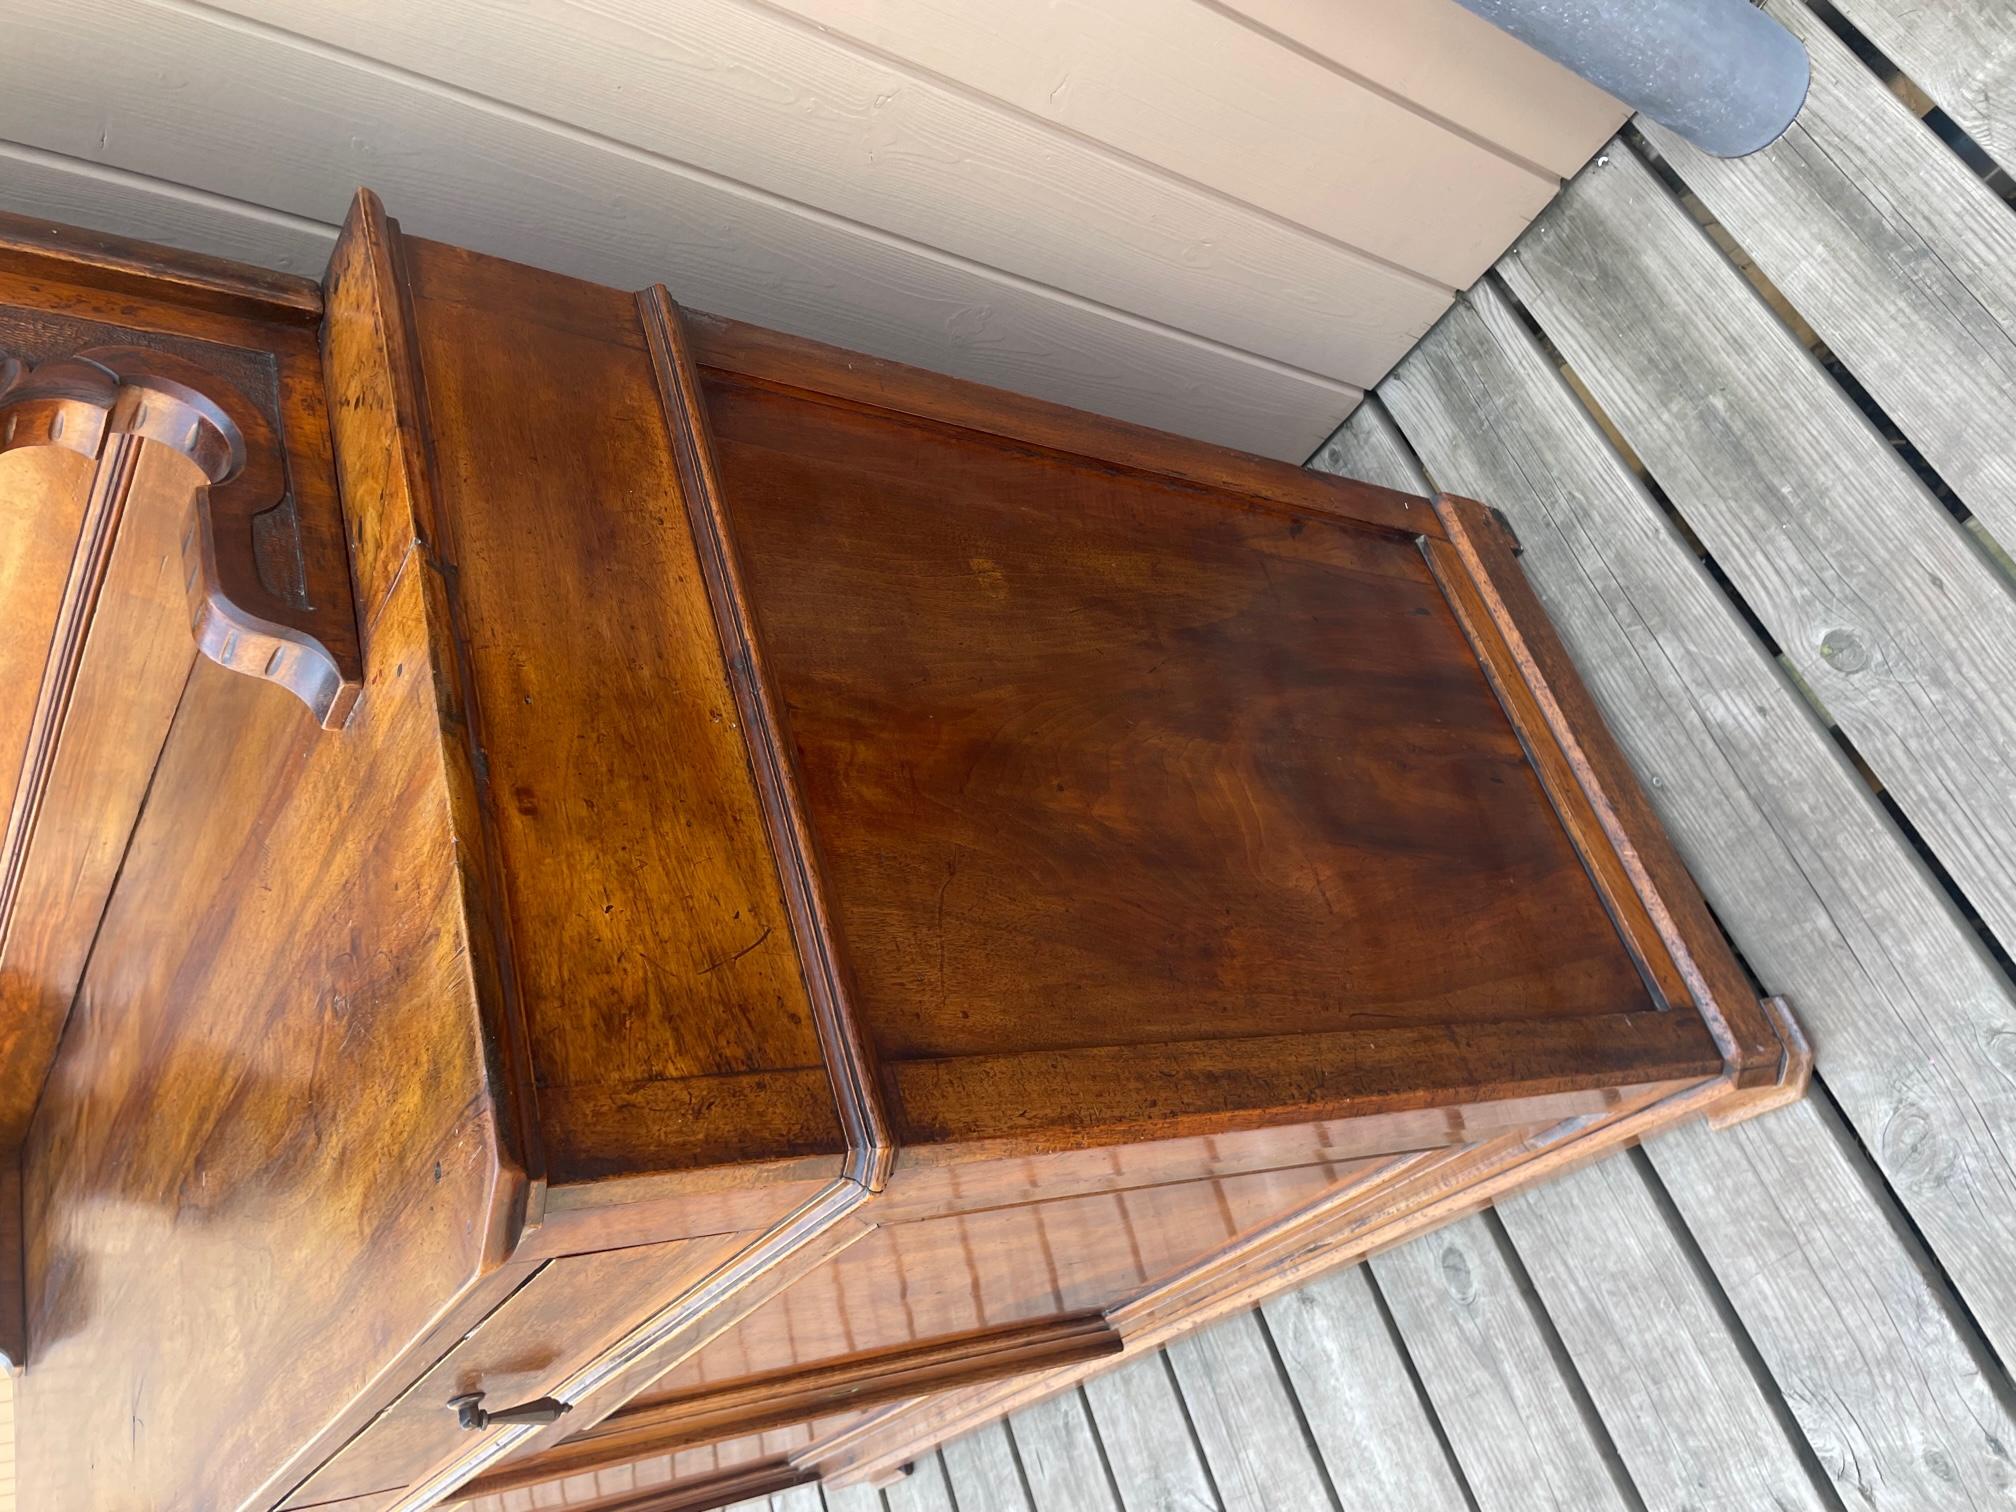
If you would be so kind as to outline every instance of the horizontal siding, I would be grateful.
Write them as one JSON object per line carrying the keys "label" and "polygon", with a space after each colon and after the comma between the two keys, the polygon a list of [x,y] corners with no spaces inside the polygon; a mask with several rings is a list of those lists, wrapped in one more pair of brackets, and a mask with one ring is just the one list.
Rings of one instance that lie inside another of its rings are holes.
{"label": "horizontal siding", "polygon": [[[662,280],[687,304],[1138,422],[1297,461],[1306,456],[1559,187],[1557,175],[1614,130],[1622,108],[1445,0],[1353,0],[1348,26],[1295,0],[1091,0],[1005,12],[980,0],[827,5],[824,0],[286,0],[8,1],[0,90],[0,188],[13,208],[294,270],[317,271],[317,228],[338,223],[357,184],[375,187],[410,231],[604,282],[639,287]],[[1280,158],[1286,140],[1349,142],[1305,163]]]}
{"label": "horizontal siding", "polygon": [[[1221,8],[1166,0],[1059,0],[1045,5],[1003,6],[992,0],[771,0],[838,35],[862,40],[1063,131],[1427,277],[1447,287],[1464,286],[1488,267],[1508,238],[1550,199],[1559,181],[1298,50],[1284,49]],[[1321,171],[1286,144],[1337,144],[1321,154]],[[1460,196],[1441,190],[1461,183]]]}

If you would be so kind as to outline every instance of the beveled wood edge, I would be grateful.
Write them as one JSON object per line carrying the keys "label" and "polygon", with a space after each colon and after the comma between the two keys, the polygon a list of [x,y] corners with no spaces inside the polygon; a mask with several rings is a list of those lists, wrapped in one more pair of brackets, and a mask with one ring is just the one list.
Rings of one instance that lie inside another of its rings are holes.
{"label": "beveled wood edge", "polygon": [[26,1363],[25,1233],[21,1155],[20,1149],[0,1149],[0,1372],[10,1376],[18,1373]]}
{"label": "beveled wood edge", "polygon": [[1657,982],[1670,969],[1684,982],[1689,1000],[1722,1049],[1731,1090],[1803,1086],[1811,1061],[1803,1035],[1785,1036],[1790,1014],[1770,1012],[1759,1000],[1516,561],[1518,547],[1503,519],[1475,500],[1439,493],[1433,504],[1446,529],[1447,545],[1423,544],[1431,565],[1449,596],[1523,741],[1536,753],[1534,765],[1585,860],[1627,943]]}
{"label": "beveled wood edge", "polygon": [[765,1497],[816,1481],[816,1473],[795,1466],[788,1456],[779,1455],[719,1470],[703,1478],[665,1486],[616,1493],[586,1502],[569,1503],[568,1512],[710,1512]]}
{"label": "beveled wood edge", "polygon": [[[626,1395],[632,1398],[719,1332],[739,1321],[739,1315],[726,1316],[715,1331],[696,1336],[688,1332],[723,1304],[828,1235],[850,1226],[849,1240],[866,1235],[867,1227],[847,1222],[870,1195],[861,1184],[845,1176],[834,1181],[695,1285],[688,1287],[637,1324],[611,1348],[575,1370],[549,1395],[573,1407],[648,1360],[655,1372]],[[406,1490],[386,1512],[417,1512],[454,1493],[529,1440],[551,1430],[552,1424],[509,1424],[485,1430],[472,1447]],[[684,1343],[684,1350],[674,1354],[672,1346]]]}
{"label": "beveled wood edge", "polygon": [[686,328],[694,362],[700,367],[813,397],[885,410],[1188,485],[1235,494],[1258,505],[1315,515],[1392,534],[1440,537],[1444,531],[1427,499],[1370,484],[1353,481],[995,388],[697,311],[686,311]]}
{"label": "beveled wood edge", "polygon": [[691,530],[737,708],[771,848],[839,1114],[854,1159],[849,1174],[871,1192],[884,1187],[894,1163],[895,1149],[872,1048],[853,1005],[845,963],[776,688],[765,662],[716,466],[704,392],[692,355],[683,314],[661,284],[637,295],[638,313],[657,379],[668,432],[672,438]]}
{"label": "beveled wood edge", "polygon": [[[91,502],[109,511],[109,520],[87,519],[80,539],[109,556],[124,509],[139,442],[164,447],[188,460],[202,480],[191,492],[190,516],[181,534],[181,556],[196,645],[204,654],[229,670],[276,683],[298,697],[325,728],[341,728],[363,683],[361,655],[347,563],[330,563],[304,544],[296,515],[293,541],[308,578],[302,587],[311,604],[298,606],[267,586],[260,571],[254,523],[294,497],[282,440],[265,413],[227,378],[181,355],[140,346],[91,346],[29,367],[0,351],[0,451],[51,445],[81,454],[122,478],[118,498],[106,498],[94,484]],[[68,607],[88,618],[97,605],[95,593]],[[54,643],[69,646],[68,627],[59,626]]]}
{"label": "beveled wood edge", "polygon": [[[870,1483],[939,1444],[1071,1388],[1087,1377],[1130,1361],[1170,1340],[1476,1211],[1510,1191],[1569,1172],[1664,1129],[1712,1111],[1729,1096],[1725,1079],[1718,1078],[1682,1088],[1606,1121],[1570,1120],[1522,1140],[1516,1136],[1400,1160],[1286,1215],[1267,1229],[1264,1252],[1225,1259],[1222,1252],[1108,1313],[1126,1341],[1121,1355],[1044,1373],[967,1401],[918,1400],[893,1407],[794,1453],[792,1459],[836,1486]],[[1195,1273],[1215,1266],[1222,1279],[1198,1296]]]}
{"label": "beveled wood edge", "polygon": [[[99,593],[110,566],[121,514],[139,462],[139,438],[125,434],[113,439],[96,466],[52,631],[23,750],[18,781],[0,838],[0,956],[11,953],[18,901],[61,750],[61,740],[83,664]],[[10,1090],[8,1106],[0,1107],[0,1146],[15,1152],[24,1140],[75,998],[75,987],[60,997],[36,993],[45,1011],[34,1016],[43,1028],[32,1074],[24,1078],[15,1067],[8,1068],[7,1081],[19,1083],[27,1095],[17,1104]],[[94,930],[110,897],[98,902]],[[182,687],[172,691],[178,704]]]}
{"label": "beveled wood edge", "polygon": [[0,213],[0,269],[87,285],[113,292],[163,298],[209,311],[270,322],[309,326],[320,319],[323,308],[322,289],[314,280],[18,214]]}
{"label": "beveled wood edge", "polygon": [[1423,555],[1493,692],[1513,729],[1556,818],[1655,1004],[1662,1010],[1692,1007],[1695,986],[1684,976],[1618,852],[1600,822],[1568,754],[1557,740],[1538,697],[1522,671],[1518,654],[1507,639],[1456,548],[1447,542],[1422,542]]}
{"label": "beveled wood edge", "polygon": [[[547,1180],[526,1024],[518,992],[509,917],[503,899],[497,826],[480,770],[481,726],[468,647],[453,589],[452,560],[441,546],[435,461],[428,445],[424,377],[412,337],[413,323],[398,229],[374,194],[360,189],[339,234],[329,265],[323,338],[332,452],[340,497],[349,510],[360,458],[392,453],[385,486],[398,479],[420,537],[407,547],[405,569],[424,569],[441,751],[454,831],[462,914],[484,1031],[484,1050],[501,1139],[498,1188],[486,1251],[499,1264],[542,1219]],[[363,321],[377,371],[339,373],[329,332],[338,321]],[[362,605],[364,617],[374,619],[380,604]]]}
{"label": "beveled wood edge", "polygon": [[788,1427],[843,1411],[903,1401],[924,1392],[987,1384],[1120,1353],[1123,1339],[1102,1314],[1092,1310],[998,1325],[842,1357],[807,1367],[789,1367],[723,1385],[703,1386],[670,1398],[625,1406],[587,1431],[464,1485],[458,1494],[470,1497],[497,1494],[736,1437]]}
{"label": "beveled wood edge", "polygon": [[[1617,1086],[1716,1077],[1723,1069],[1722,1055],[1706,1027],[1693,1015],[1640,1011],[1547,1020],[1517,1019],[1494,1023],[1404,1025],[1352,1031],[1110,1046],[886,1063],[903,1158],[974,1159],[1168,1137],[1441,1107],[1453,1101],[1481,1104],[1582,1091],[1599,1098]],[[1447,1066],[1446,1084],[1423,1083],[1423,1064]],[[1152,1108],[1119,1094],[1152,1086]],[[1113,1107],[1142,1108],[1121,1118],[1107,1115]]]}
{"label": "beveled wood edge", "polygon": [[1706,1114],[1706,1121],[1712,1129],[1722,1130],[1801,1100],[1810,1088],[1814,1058],[1811,1046],[1784,997],[1773,995],[1762,999],[1762,1009],[1771,1020],[1786,1049],[1786,1063],[1778,1082],[1733,1092]]}

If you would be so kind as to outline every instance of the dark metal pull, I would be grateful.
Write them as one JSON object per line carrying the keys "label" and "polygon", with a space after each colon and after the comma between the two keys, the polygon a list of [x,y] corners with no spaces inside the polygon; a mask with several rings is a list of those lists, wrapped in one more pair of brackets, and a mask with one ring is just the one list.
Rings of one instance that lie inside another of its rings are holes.
{"label": "dark metal pull", "polygon": [[550,1397],[541,1398],[508,1408],[491,1411],[482,1408],[483,1392],[461,1394],[450,1399],[447,1405],[457,1411],[460,1424],[464,1429],[479,1430],[498,1424],[550,1424],[572,1410],[571,1405]]}

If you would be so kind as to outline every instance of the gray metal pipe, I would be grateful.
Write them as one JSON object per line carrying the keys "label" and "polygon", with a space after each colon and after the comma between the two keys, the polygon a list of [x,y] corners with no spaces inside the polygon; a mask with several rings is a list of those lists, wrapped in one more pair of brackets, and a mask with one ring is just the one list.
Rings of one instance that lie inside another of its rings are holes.
{"label": "gray metal pipe", "polygon": [[1727,158],[1746,155],[1774,142],[1789,126],[1805,100],[1811,68],[1803,45],[1782,25],[1744,0],[1457,0],[1462,5],[1710,153]]}

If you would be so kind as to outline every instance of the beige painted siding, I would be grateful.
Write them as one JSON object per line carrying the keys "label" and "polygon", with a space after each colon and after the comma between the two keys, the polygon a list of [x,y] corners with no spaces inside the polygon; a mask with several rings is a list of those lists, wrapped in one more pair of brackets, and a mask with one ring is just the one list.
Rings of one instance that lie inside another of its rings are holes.
{"label": "beige painted siding", "polygon": [[595,0],[0,0],[0,206],[315,274],[353,187],[373,185],[409,230],[624,286],[664,280],[682,302],[1277,457],[1304,458],[1624,119],[1618,104],[1442,0]]}

